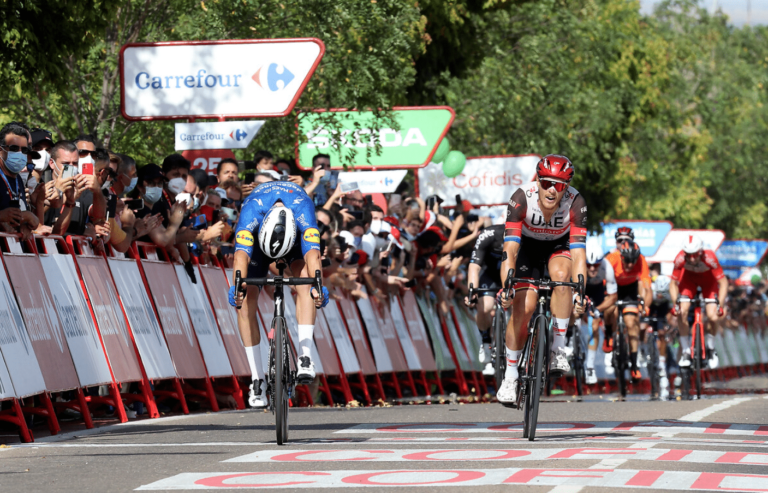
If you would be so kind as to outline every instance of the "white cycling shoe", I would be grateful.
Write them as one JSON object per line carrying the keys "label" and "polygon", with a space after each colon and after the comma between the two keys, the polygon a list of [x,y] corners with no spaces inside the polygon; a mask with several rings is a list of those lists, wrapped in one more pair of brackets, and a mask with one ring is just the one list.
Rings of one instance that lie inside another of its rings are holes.
{"label": "white cycling shoe", "polygon": [[606,374],[610,375],[614,375],[613,360],[612,353],[605,353],[604,361],[604,365]]}
{"label": "white cycling shoe", "polygon": [[492,362],[488,362],[484,367],[482,371],[482,372],[484,376],[491,376],[495,375],[495,370]]}
{"label": "white cycling shoe", "polygon": [[573,347],[567,345],[562,348],[565,353],[566,357],[570,359],[572,356],[574,351]]}
{"label": "white cycling shoe", "polygon": [[597,380],[595,370],[592,368],[587,368],[585,374],[586,374],[585,379],[585,383],[588,385],[592,385],[597,383]]}
{"label": "white cycling shoe", "polygon": [[692,359],[690,353],[689,349],[684,349],[682,352],[681,357],[678,363],[679,367],[683,368],[687,368],[691,366]]}
{"label": "white cycling shoe", "polygon": [[552,350],[551,354],[550,373],[554,375],[563,374],[569,372],[571,368],[568,362],[567,356],[564,348],[557,348]]}
{"label": "white cycling shoe", "polygon": [[299,359],[299,365],[297,373],[297,384],[309,384],[313,382],[316,376],[314,364],[309,356],[300,356]]}
{"label": "white cycling shoe", "polygon": [[257,380],[253,380],[249,388],[248,403],[251,408],[264,408],[268,406],[267,393],[267,385],[264,379]]}
{"label": "white cycling shoe", "polygon": [[708,361],[708,365],[709,369],[716,369],[719,365],[719,359],[716,350],[712,349],[710,351],[710,356]]}
{"label": "white cycling shoe", "polygon": [[497,400],[501,403],[506,404],[512,404],[516,403],[517,398],[516,394],[517,380],[505,378],[502,383],[496,395]]}
{"label": "white cycling shoe", "polygon": [[478,354],[478,360],[481,364],[484,363],[491,363],[491,355],[490,344],[486,343],[481,343]]}

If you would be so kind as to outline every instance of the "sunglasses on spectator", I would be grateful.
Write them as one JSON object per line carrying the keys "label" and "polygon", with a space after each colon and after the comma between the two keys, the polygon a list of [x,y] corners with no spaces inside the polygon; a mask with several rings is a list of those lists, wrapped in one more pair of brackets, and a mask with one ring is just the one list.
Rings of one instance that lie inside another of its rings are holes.
{"label": "sunglasses on spectator", "polygon": [[92,156],[90,157],[95,157],[96,153],[96,151],[93,151],[85,149],[79,149],[78,152],[80,157],[84,157],[90,154]]}
{"label": "sunglasses on spectator", "polygon": [[103,169],[105,169],[107,173],[109,178],[113,180],[117,178],[118,175],[116,171],[108,167],[107,167]]}
{"label": "sunglasses on spectator", "polygon": [[551,180],[543,179],[539,179],[541,185],[544,190],[548,190],[553,187],[554,187],[557,192],[562,192],[568,187],[568,183],[559,182]]}
{"label": "sunglasses on spectator", "polygon": [[30,152],[30,148],[28,147],[24,147],[16,145],[0,145],[0,148],[4,149],[9,152],[20,152],[25,155],[26,155]]}

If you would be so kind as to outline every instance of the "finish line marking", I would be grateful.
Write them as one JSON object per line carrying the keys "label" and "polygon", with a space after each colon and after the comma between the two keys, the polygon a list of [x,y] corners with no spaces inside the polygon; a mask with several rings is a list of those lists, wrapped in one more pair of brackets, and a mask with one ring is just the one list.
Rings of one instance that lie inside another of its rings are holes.
{"label": "finish line marking", "polygon": [[508,484],[554,486],[562,485],[625,488],[645,488],[669,490],[721,490],[761,492],[768,492],[768,475],[621,469],[528,469],[510,468],[506,469],[432,470],[361,470],[327,471],[184,473],[146,485],[141,486],[136,490],[190,489],[298,488],[381,487],[452,486],[480,486]]}
{"label": "finish line marking", "polygon": [[[335,462],[408,462],[431,461],[449,462],[454,461],[536,461],[559,460],[597,460],[602,461],[596,469],[612,469],[629,460],[712,464],[712,463],[768,466],[768,453],[638,448],[567,448],[555,449],[549,448],[527,449],[430,449],[354,450],[264,450],[222,461],[226,463]],[[617,464],[613,467],[608,465]]]}
{"label": "finish line marking", "polygon": [[[597,434],[622,432],[627,433],[660,433],[672,431],[676,433],[760,436],[768,436],[768,425],[737,424],[725,423],[703,423],[675,420],[652,420],[654,421],[612,422],[562,422],[538,423],[536,433],[556,433],[571,432]],[[391,424],[359,424],[346,429],[336,431],[335,433],[409,433],[437,434],[444,433],[473,433],[522,432],[523,423],[473,423],[413,423]]]}

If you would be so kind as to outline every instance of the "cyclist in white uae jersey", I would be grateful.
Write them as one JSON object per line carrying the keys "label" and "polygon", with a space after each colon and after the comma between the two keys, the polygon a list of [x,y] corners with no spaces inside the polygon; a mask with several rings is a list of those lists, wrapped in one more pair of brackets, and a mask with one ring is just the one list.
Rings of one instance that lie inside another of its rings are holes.
{"label": "cyclist in white uae jersey", "polygon": [[[587,207],[584,199],[575,188],[568,185],[574,174],[574,168],[567,156],[547,155],[537,164],[537,181],[515,190],[508,205],[501,273],[504,279],[509,269],[516,268],[516,278],[542,279],[546,268],[552,281],[567,282],[581,274],[586,279],[586,258],[585,247],[586,237]],[[515,285],[516,293],[521,293],[512,300],[504,300],[505,307],[514,306],[506,331],[506,350],[508,363],[504,381],[497,394],[497,399],[504,404],[516,401],[516,381],[518,377],[518,360],[527,339],[527,324],[536,307],[537,297],[531,284]],[[550,305],[555,323],[550,372],[557,373],[566,372],[570,369],[564,347],[566,333],[570,316],[574,308],[572,290],[563,286],[554,289]],[[583,310],[581,300],[577,297],[577,310]]]}

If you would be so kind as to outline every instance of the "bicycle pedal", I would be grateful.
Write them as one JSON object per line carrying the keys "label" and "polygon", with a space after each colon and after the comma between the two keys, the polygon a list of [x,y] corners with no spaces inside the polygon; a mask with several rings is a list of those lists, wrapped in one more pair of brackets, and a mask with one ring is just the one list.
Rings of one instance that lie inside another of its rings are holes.
{"label": "bicycle pedal", "polygon": [[518,405],[515,403],[506,403],[498,401],[502,404],[501,405],[507,408],[514,409],[519,409]]}

